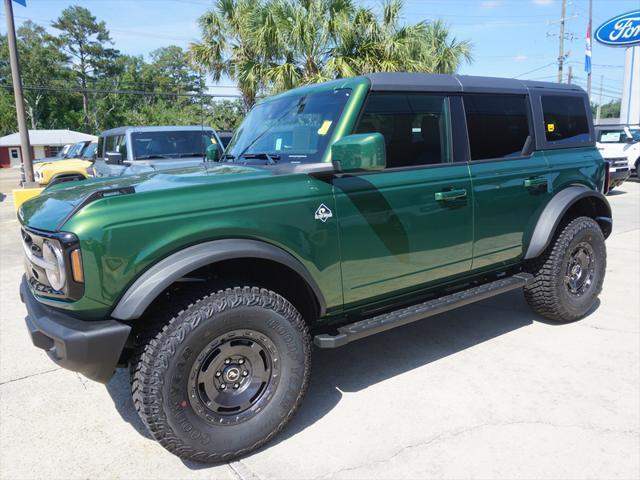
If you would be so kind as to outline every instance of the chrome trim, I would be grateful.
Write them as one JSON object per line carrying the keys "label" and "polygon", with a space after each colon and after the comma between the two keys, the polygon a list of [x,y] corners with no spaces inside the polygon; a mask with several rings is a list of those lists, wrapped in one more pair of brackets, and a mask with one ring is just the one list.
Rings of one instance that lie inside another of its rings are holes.
{"label": "chrome trim", "polygon": [[[31,250],[23,240],[22,244],[26,256],[29,261],[37,266],[46,270],[55,268],[59,268],[57,266],[51,263],[44,260],[44,259],[33,254]],[[57,257],[60,254],[56,254]]]}
{"label": "chrome trim", "polygon": [[[43,258],[44,256],[44,249],[49,248],[51,249],[57,261],[57,265],[54,265],[54,268],[50,269],[45,268],[45,272],[49,283],[51,287],[55,290],[63,290],[66,285],[66,267],[61,249],[49,240],[45,239],[43,243]],[[60,281],[61,285],[59,289],[54,286],[51,281],[49,277],[49,272],[52,270],[57,271]],[[50,264],[43,259],[44,263]]]}

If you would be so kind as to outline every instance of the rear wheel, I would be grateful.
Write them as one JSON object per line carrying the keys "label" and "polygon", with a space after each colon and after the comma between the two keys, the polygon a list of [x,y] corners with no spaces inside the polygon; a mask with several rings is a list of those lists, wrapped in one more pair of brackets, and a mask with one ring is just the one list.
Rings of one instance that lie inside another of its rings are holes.
{"label": "rear wheel", "polygon": [[310,371],[310,337],[302,317],[288,301],[274,292],[254,287],[235,287],[204,297],[169,320],[167,325],[145,345],[133,368],[132,389],[135,407],[152,435],[167,449],[182,458],[205,462],[227,461],[255,450],[272,438],[282,429],[294,414],[306,389]]}
{"label": "rear wheel", "polygon": [[599,226],[593,219],[586,217],[578,217],[567,224],[553,242],[533,264],[531,270],[535,276],[534,281],[524,289],[526,299],[531,308],[538,314],[548,319],[563,323],[577,320],[585,316],[593,307],[602,289],[606,267],[606,250],[604,236]]}

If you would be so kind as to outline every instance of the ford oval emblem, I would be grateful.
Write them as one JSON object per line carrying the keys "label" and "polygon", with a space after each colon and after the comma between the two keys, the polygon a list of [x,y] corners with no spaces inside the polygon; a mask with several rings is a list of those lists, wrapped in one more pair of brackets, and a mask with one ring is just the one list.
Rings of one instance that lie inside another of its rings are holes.
{"label": "ford oval emblem", "polygon": [[595,37],[597,41],[605,45],[612,46],[627,47],[636,45],[640,45],[640,10],[635,11],[622,14],[611,19],[603,24],[596,30]]}

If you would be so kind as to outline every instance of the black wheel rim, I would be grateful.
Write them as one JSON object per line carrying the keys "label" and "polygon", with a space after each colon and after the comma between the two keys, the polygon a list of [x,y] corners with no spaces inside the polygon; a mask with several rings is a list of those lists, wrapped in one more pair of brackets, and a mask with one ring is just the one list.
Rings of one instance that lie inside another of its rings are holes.
{"label": "black wheel rim", "polygon": [[565,275],[565,283],[570,294],[578,297],[583,295],[591,288],[595,274],[595,255],[592,246],[586,242],[580,242],[574,249],[570,255]]}
{"label": "black wheel rim", "polygon": [[189,396],[191,405],[198,414],[208,421],[217,425],[225,425],[236,424],[247,420],[263,409],[272,397],[278,382],[280,369],[278,352],[273,342],[262,333],[251,330],[235,330],[218,337],[208,344],[197,357],[191,370],[189,380]]}

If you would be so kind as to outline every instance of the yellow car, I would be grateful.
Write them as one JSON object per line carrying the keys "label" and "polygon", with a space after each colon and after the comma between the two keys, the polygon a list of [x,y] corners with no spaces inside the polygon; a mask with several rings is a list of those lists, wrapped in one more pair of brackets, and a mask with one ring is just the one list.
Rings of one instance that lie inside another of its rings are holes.
{"label": "yellow car", "polygon": [[87,169],[92,166],[95,159],[97,144],[96,142],[83,141],[77,143],[72,146],[69,152],[72,156],[72,158],[39,162],[35,162],[33,166],[34,172],[34,180],[41,185],[52,185],[58,183],[75,180],[81,180],[89,177]]}

